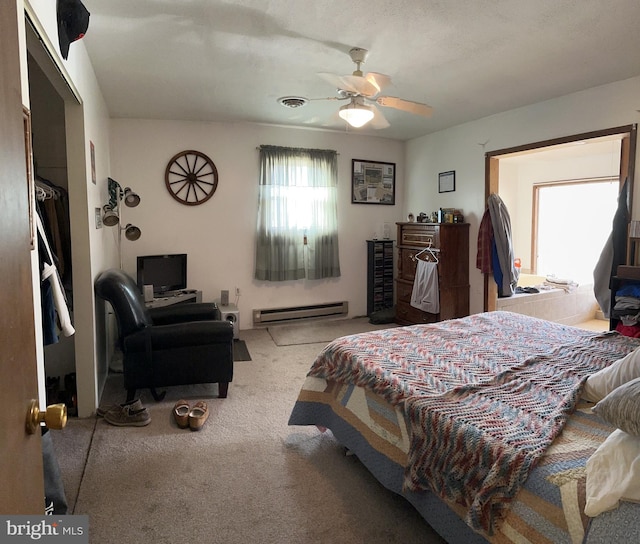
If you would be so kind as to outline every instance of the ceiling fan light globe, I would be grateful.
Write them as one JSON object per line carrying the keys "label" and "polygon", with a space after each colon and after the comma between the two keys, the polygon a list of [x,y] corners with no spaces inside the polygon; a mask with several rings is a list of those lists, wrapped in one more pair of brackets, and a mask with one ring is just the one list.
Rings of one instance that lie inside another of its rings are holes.
{"label": "ceiling fan light globe", "polygon": [[339,116],[343,119],[350,125],[355,128],[361,127],[373,119],[374,115],[373,110],[368,106],[351,103],[341,107],[339,111]]}

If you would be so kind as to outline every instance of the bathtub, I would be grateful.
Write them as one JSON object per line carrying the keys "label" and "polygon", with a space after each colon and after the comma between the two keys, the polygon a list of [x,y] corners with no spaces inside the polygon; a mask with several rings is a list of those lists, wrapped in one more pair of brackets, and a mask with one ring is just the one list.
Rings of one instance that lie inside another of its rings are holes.
{"label": "bathtub", "polygon": [[[579,285],[573,292],[568,293],[561,289],[542,290],[538,293],[529,294],[525,293],[496,299],[496,309],[513,312],[569,325],[575,325],[594,318],[599,308],[593,292],[593,284]],[[519,287],[533,287],[544,284],[546,276],[527,274],[521,274],[518,283]]]}

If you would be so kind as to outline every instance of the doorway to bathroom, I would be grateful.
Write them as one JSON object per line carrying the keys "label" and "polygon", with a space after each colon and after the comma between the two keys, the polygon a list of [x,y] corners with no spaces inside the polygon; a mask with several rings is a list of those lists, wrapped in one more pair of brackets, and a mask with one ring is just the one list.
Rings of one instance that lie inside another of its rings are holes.
{"label": "doorway to bathroom", "polygon": [[[498,299],[495,283],[485,275],[485,310],[507,309],[569,324],[580,322],[598,309],[592,287],[593,269],[610,233],[619,191],[626,178],[633,179],[635,156],[636,125],[630,125],[490,152],[486,156],[486,196],[496,192],[504,201],[511,217],[514,253],[520,259],[523,286],[537,285],[551,275],[577,283],[579,287],[571,295],[571,301],[555,292],[556,304],[541,300],[550,296],[522,299]],[[629,187],[629,208],[633,199],[632,183]]]}

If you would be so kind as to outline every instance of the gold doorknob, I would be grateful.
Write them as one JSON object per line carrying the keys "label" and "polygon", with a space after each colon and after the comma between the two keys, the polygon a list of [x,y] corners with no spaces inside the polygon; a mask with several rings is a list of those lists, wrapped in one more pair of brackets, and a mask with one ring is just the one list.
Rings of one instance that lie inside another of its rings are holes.
{"label": "gold doorknob", "polygon": [[67,420],[67,409],[64,403],[49,405],[44,412],[39,409],[37,400],[31,400],[27,414],[26,427],[28,434],[35,434],[41,423],[45,423],[48,428],[58,430],[62,429],[66,426]]}

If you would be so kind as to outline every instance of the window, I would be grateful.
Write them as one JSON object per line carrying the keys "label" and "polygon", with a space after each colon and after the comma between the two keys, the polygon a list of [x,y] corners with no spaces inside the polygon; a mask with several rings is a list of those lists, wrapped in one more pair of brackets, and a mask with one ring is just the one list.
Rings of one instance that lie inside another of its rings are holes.
{"label": "window", "polygon": [[612,221],[616,211],[618,194],[620,189],[619,179],[611,179],[575,182],[571,183],[554,183],[534,185],[534,216],[537,226],[537,235],[532,242],[535,249],[535,268],[534,273],[571,279],[581,284],[593,284],[593,271],[611,232]]}
{"label": "window", "polygon": [[260,280],[279,281],[302,279],[317,279],[340,276],[337,224],[337,155],[335,151],[261,146],[260,151],[259,205],[258,217],[255,278]]}

